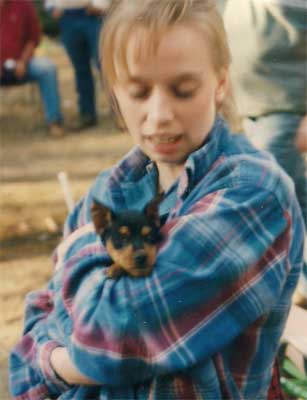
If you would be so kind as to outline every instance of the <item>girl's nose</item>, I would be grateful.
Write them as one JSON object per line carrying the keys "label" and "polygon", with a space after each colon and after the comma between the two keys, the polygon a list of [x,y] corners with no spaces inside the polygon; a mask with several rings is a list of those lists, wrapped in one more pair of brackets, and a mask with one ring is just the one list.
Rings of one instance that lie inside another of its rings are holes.
{"label": "girl's nose", "polygon": [[172,100],[168,95],[161,90],[157,90],[152,93],[148,103],[147,118],[148,122],[155,128],[158,128],[165,125],[173,120],[174,116]]}

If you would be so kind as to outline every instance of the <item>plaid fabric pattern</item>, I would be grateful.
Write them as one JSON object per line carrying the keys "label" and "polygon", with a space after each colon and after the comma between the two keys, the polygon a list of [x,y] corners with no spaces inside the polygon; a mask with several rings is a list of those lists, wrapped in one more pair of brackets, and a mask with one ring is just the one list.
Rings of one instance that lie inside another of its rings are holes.
{"label": "plaid fabric pattern", "polygon": [[[268,155],[254,150],[242,135],[230,135],[224,121],[217,119],[207,142],[189,157],[179,181],[166,195],[160,209],[166,220],[162,230],[164,239],[160,247],[152,276],[136,279],[124,276],[117,280],[107,279],[105,271],[112,261],[94,231],[90,219],[90,205],[94,197],[116,210],[131,208],[141,209],[156,193],[157,170],[138,148],[133,149],[119,164],[99,176],[89,192],[68,218],[63,239],[54,256],[55,273],[46,290],[30,293],[27,298],[24,335],[11,353],[10,362],[11,393],[15,399],[43,399],[41,392],[60,399],[149,399],[153,400],[174,399],[267,399],[271,378],[271,371],[289,309],[291,298],[302,264],[304,228],[291,181]],[[98,383],[94,387],[68,386],[52,373],[48,356],[55,343],[67,347],[72,360],[80,371]]]}
{"label": "plaid fabric pattern", "polygon": [[274,364],[273,369],[272,378],[268,393],[267,400],[285,400],[285,396],[282,390],[280,382],[280,371],[278,361],[276,360]]}

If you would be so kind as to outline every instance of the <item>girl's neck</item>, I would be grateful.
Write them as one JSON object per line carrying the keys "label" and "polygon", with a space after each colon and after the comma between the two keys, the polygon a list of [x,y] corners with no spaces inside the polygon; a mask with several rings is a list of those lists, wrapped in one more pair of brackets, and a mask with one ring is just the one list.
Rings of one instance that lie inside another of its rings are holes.
{"label": "girl's neck", "polygon": [[161,192],[165,192],[169,189],[182,173],[184,166],[182,165],[173,164],[173,165],[161,163],[157,163],[157,167],[159,175],[158,180],[158,191]]}

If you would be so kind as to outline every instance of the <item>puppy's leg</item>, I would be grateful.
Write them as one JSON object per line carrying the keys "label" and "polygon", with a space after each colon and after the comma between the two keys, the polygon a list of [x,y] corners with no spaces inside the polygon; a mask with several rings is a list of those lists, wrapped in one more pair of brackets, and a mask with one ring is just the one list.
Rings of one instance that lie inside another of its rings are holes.
{"label": "puppy's leg", "polygon": [[120,276],[124,274],[124,272],[122,268],[115,263],[113,263],[109,268],[107,272],[107,276],[110,278],[115,279],[119,278]]}

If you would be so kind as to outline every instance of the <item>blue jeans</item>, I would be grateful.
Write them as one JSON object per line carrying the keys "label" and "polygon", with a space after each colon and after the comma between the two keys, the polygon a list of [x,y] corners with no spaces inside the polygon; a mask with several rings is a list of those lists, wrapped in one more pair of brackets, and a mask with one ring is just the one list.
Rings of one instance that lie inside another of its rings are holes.
{"label": "blue jeans", "polygon": [[72,63],[74,68],[78,98],[79,110],[81,116],[88,116],[96,118],[96,112],[95,89],[94,80],[92,70],[92,61],[99,69],[98,45],[99,35],[102,19],[101,17],[87,15],[85,9],[74,9],[70,10],[66,10],[60,20],[61,38],[67,53]]}
{"label": "blue jeans", "polygon": [[48,124],[62,122],[62,116],[60,106],[60,100],[58,88],[57,73],[55,65],[51,61],[46,58],[40,57],[39,58],[33,57],[28,64],[26,74],[23,81],[37,82],[38,84],[44,107],[45,118]]}

